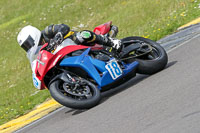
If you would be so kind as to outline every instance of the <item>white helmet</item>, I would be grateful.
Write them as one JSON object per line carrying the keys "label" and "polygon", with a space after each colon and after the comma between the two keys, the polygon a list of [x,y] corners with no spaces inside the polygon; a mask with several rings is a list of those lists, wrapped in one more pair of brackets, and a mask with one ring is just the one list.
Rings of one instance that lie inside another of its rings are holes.
{"label": "white helmet", "polygon": [[26,52],[32,47],[35,45],[39,45],[41,36],[41,31],[38,29],[30,25],[26,26],[20,31],[18,35],[17,40],[19,44]]}

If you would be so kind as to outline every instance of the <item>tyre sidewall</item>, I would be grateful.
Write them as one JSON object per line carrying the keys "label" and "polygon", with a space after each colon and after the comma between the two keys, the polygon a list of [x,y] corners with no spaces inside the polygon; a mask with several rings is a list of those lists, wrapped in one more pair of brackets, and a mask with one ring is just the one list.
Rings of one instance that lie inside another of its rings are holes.
{"label": "tyre sidewall", "polygon": [[56,101],[65,106],[68,107],[76,109],[87,109],[92,107],[98,104],[100,100],[100,92],[96,87],[95,85],[88,81],[86,81],[91,87],[92,85],[93,90],[93,94],[92,98],[84,100],[76,100],[66,96],[60,92],[59,88],[59,84],[62,83],[58,80],[57,80],[53,82],[49,85],[49,90],[51,95]]}

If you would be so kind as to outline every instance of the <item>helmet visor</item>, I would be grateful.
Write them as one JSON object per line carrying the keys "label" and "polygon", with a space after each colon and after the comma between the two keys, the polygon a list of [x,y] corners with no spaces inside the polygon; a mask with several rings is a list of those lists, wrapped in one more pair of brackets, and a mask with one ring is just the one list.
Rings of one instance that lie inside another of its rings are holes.
{"label": "helmet visor", "polygon": [[28,37],[21,46],[26,52],[32,47],[34,46],[34,42],[33,38],[29,35]]}

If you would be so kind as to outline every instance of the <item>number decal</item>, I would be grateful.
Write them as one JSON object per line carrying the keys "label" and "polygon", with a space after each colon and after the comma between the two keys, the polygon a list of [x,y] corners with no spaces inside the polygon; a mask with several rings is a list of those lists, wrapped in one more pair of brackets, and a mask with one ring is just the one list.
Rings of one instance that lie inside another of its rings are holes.
{"label": "number decal", "polygon": [[41,88],[41,81],[36,77],[34,73],[32,74],[33,78],[33,83],[36,88],[39,89]]}
{"label": "number decal", "polygon": [[112,79],[116,79],[115,73],[113,71],[110,65],[108,65],[108,67],[110,71],[108,72],[111,72],[111,76],[114,78]]}
{"label": "number decal", "polygon": [[118,64],[116,62],[112,62],[112,67],[114,68],[115,72],[117,75],[121,75],[121,70],[119,68]]}
{"label": "number decal", "polygon": [[106,66],[106,68],[109,72],[112,78],[115,79],[121,76],[122,75],[122,71],[115,59],[111,60]]}

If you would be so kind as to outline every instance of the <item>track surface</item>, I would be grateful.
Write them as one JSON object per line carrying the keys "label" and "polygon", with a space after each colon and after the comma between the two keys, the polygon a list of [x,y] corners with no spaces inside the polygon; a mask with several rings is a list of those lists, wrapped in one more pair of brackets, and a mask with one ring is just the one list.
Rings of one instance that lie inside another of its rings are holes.
{"label": "track surface", "polygon": [[186,43],[168,53],[169,61],[167,68],[160,72],[151,76],[147,76],[139,75],[124,85],[120,86],[113,91],[113,90],[104,94],[104,98],[101,104],[89,110],[83,111],[78,111],[63,107],[46,117],[24,128],[17,131],[17,132],[32,133],[76,133],[80,132],[85,133],[123,133],[121,132],[141,133],[200,133],[200,127],[200,81],[199,77],[200,73],[200,36],[198,36]]}

